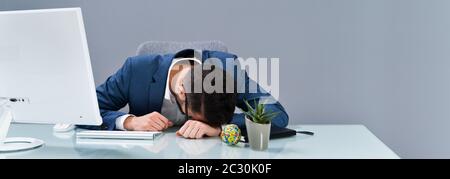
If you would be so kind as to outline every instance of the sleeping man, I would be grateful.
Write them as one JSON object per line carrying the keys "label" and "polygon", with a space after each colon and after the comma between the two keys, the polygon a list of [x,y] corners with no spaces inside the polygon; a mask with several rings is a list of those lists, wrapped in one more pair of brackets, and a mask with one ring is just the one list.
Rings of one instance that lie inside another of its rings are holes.
{"label": "sleeping man", "polygon": [[[82,126],[85,128],[107,130],[152,131],[163,131],[173,126],[182,126],[177,132],[178,135],[186,138],[197,139],[207,136],[219,136],[221,132],[221,126],[230,123],[235,124],[242,128],[245,127],[245,119],[243,114],[234,113],[236,107],[247,110],[244,100],[259,102],[262,98],[272,97],[269,93],[263,91],[244,71],[242,80],[237,79],[239,68],[230,68],[234,71],[225,70],[224,66],[229,62],[236,60],[236,55],[217,51],[204,51],[200,52],[190,49],[186,49],[174,54],[137,56],[128,58],[123,66],[114,74],[107,79],[104,83],[97,87],[97,95],[103,121],[102,126]],[[272,126],[285,127],[288,123],[288,116],[281,104],[276,101],[266,105],[266,110],[280,112],[272,121]],[[129,113],[118,111],[129,104]],[[253,83],[259,90],[253,91],[248,89]],[[236,90],[242,86],[245,90]],[[210,61],[216,62],[215,66]]]}

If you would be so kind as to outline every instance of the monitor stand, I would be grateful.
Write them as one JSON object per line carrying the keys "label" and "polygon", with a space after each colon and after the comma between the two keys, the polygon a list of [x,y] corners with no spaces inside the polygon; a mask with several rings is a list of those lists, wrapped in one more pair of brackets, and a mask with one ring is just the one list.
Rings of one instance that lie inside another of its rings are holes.
{"label": "monitor stand", "polygon": [[14,152],[28,150],[37,148],[43,145],[44,143],[42,140],[31,138],[22,137],[6,138],[11,123],[13,119],[13,117],[11,109],[9,105],[7,104],[3,104],[5,105],[0,105],[0,152]]}

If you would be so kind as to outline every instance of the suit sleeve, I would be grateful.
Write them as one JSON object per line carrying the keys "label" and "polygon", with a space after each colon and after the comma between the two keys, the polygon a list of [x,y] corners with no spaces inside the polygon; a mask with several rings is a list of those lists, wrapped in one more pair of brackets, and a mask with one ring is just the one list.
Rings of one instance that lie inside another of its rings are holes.
{"label": "suit sleeve", "polygon": [[[278,115],[272,119],[272,125],[279,127],[285,127],[288,125],[289,119],[288,115],[283,107],[279,102],[274,99],[272,95],[264,90],[253,80],[248,77],[247,73],[243,72],[245,74],[244,81],[245,85],[241,84],[245,89],[245,93],[239,93],[236,106],[244,111],[248,110],[246,104],[245,106],[244,100],[250,101],[248,102],[253,108],[255,107],[253,101],[259,102],[260,101],[264,101],[269,98],[273,103],[265,104],[265,110],[267,111],[274,112],[278,112]],[[231,122],[232,123],[237,125],[241,128],[245,128],[245,115],[241,113],[242,114],[235,114]],[[250,93],[249,87],[253,85],[256,86],[257,92]]]}
{"label": "suit sleeve", "polygon": [[97,93],[98,102],[103,122],[102,126],[79,126],[86,129],[99,130],[115,130],[116,128],[115,122],[118,117],[122,116],[127,114],[119,111],[121,108],[125,107],[129,100],[128,95],[130,84],[132,67],[131,66],[131,60],[127,59],[124,65],[114,74],[107,79],[106,82],[97,87],[96,91]]}

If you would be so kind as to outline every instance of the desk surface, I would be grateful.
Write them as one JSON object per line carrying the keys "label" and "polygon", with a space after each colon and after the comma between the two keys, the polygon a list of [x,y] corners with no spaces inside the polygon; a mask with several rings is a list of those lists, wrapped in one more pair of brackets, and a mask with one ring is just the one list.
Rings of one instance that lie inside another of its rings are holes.
{"label": "desk surface", "polygon": [[142,141],[138,142],[134,141],[77,141],[73,132],[64,134],[53,133],[51,125],[19,124],[12,124],[8,137],[32,137],[41,139],[45,141],[45,145],[37,149],[27,151],[12,153],[0,153],[0,159],[5,158],[157,158],[170,159],[189,158],[235,159],[256,158],[271,159],[286,158],[290,159],[301,158],[400,158],[364,126],[360,125],[312,125],[290,126],[291,129],[306,130],[315,132],[315,136],[309,136],[301,134],[287,138],[270,140],[268,151],[258,152],[251,150],[247,144],[240,144],[231,147],[221,142],[218,137],[195,140],[180,138],[175,135],[174,129],[164,133],[164,135],[153,141]]}

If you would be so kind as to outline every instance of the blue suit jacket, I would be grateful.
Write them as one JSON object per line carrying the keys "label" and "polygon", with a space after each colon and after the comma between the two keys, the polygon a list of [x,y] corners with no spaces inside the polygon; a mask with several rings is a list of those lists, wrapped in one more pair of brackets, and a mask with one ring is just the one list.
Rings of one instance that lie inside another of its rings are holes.
{"label": "blue suit jacket", "polygon": [[[115,130],[115,120],[126,113],[118,111],[128,104],[130,109],[129,113],[138,116],[144,115],[153,112],[161,112],[162,104],[164,96],[168,71],[175,54],[168,54],[166,55],[151,55],[131,57],[127,59],[124,65],[114,74],[107,79],[106,82],[97,87],[97,95],[103,123],[101,126],[80,126],[84,128],[92,129]],[[270,94],[259,90],[258,93],[248,93],[249,83],[256,83],[248,77],[247,73],[245,73],[246,93],[239,93],[237,99],[237,106],[245,111],[248,110],[243,100],[258,100],[264,96],[270,96]],[[273,119],[272,124],[281,127],[287,126],[288,122],[288,116],[281,104],[277,102],[278,103],[266,105],[266,110],[273,111],[280,111],[279,115]],[[223,52],[213,51],[202,51],[202,60],[210,58],[215,58],[220,60],[224,65],[228,57],[228,61],[237,58],[235,55]],[[244,114],[235,114],[231,123],[237,124],[241,128],[245,127]]]}

